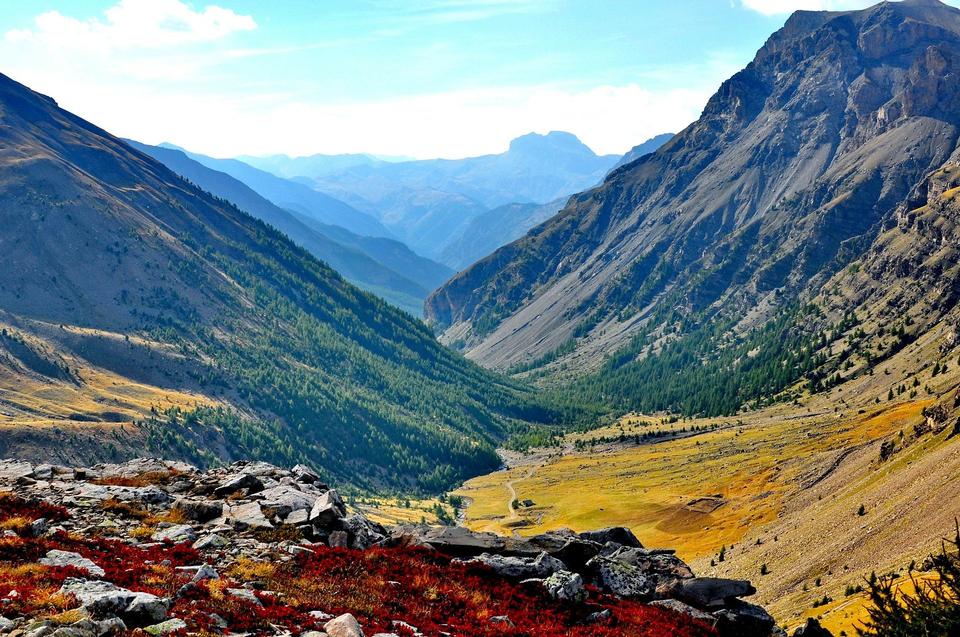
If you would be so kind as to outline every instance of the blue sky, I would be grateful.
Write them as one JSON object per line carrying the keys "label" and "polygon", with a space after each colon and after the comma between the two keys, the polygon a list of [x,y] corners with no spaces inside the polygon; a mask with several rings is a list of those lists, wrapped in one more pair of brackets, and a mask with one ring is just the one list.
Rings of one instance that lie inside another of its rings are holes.
{"label": "blue sky", "polygon": [[0,71],[56,98],[64,106],[117,134],[152,143],[168,141],[211,155],[367,152],[422,157],[459,157],[503,150],[511,138],[530,131],[569,130],[600,153],[619,153],[657,133],[678,130],[694,119],[720,82],[745,64],[794,8],[859,8],[871,4],[861,0],[299,0],[265,2],[245,0],[72,0],[68,2],[33,0],[28,3],[7,3],[0,19]]}

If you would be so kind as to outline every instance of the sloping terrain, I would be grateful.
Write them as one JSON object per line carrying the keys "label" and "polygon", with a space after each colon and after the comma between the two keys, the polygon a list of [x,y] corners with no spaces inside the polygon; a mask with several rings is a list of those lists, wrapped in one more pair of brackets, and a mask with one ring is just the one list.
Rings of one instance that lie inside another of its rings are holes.
{"label": "sloping terrain", "polygon": [[[422,312],[422,302],[425,296],[453,273],[448,268],[416,255],[400,242],[385,238],[366,238],[356,235],[345,229],[320,223],[313,218],[284,210],[262,197],[240,181],[228,175],[206,167],[178,150],[141,144],[133,141],[125,140],[136,149],[153,157],[181,176],[214,195],[230,202],[242,210],[275,227],[319,259],[327,263],[348,280],[417,316]],[[392,269],[385,261],[404,270]]]}
{"label": "sloping terrain", "polygon": [[[427,300],[426,315],[444,331],[444,341],[459,343],[470,358],[494,368],[536,367],[557,378],[598,370],[575,399],[615,402],[620,408],[651,409],[673,408],[690,413],[724,413],[785,388],[821,361],[797,361],[784,371],[782,350],[760,358],[745,355],[767,342],[801,345],[788,331],[808,320],[802,304],[860,255],[892,220],[898,207],[928,174],[942,166],[956,150],[960,97],[954,68],[960,54],[960,11],[933,0],[907,0],[853,12],[797,12],[765,45],[747,67],[726,82],[707,104],[702,117],[655,153],[613,172],[600,187],[573,197],[564,211],[520,240],[501,249],[450,281]],[[710,388],[711,379],[721,378],[725,385]],[[690,395],[705,398],[682,405]]]}
{"label": "sloping terrain", "polygon": [[645,156],[654,152],[671,140],[675,135],[672,133],[664,133],[653,137],[642,143],[635,146],[624,155],[610,170],[610,173],[622,166],[635,161]]}
{"label": "sloping terrain", "polygon": [[[145,384],[172,395],[172,407],[161,399],[134,424],[154,449],[205,462],[240,456],[309,463],[354,485],[389,483],[435,489],[497,463],[492,446],[522,420],[552,418],[523,388],[488,374],[440,346],[420,322],[357,289],[272,228],[183,180],[163,165],[8,78],[0,77],[0,248],[4,255],[0,289],[3,330],[18,344],[7,347],[13,365],[30,369],[21,375],[52,388],[73,384],[79,393],[101,400],[122,389],[93,384],[89,373],[122,377],[129,386]],[[36,428],[32,457],[45,458],[63,451],[58,427]],[[221,406],[198,405],[185,411],[180,395],[199,393]],[[21,424],[14,417],[3,424],[5,438]],[[47,421],[62,415],[70,426],[78,420],[46,408]],[[90,417],[92,410],[84,405],[77,412]],[[93,420],[121,420],[99,414]],[[103,446],[101,458],[114,452]]]}

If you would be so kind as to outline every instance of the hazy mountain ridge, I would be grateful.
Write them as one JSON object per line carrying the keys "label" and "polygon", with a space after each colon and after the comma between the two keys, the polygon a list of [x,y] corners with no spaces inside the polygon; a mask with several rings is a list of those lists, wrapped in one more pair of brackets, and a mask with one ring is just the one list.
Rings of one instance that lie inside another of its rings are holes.
{"label": "hazy mountain ridge", "polygon": [[427,300],[427,316],[446,330],[446,339],[465,344],[468,355],[484,364],[501,368],[538,358],[554,362],[551,352],[563,350],[571,369],[596,369],[608,355],[630,345],[607,369],[623,382],[631,361],[642,358],[664,339],[702,334],[719,319],[747,329],[760,325],[807,291],[814,291],[867,246],[916,184],[944,163],[956,149],[959,113],[954,68],[960,57],[960,12],[933,0],[908,0],[854,12],[798,12],[765,44],[751,64],[728,80],[710,100],[701,118],[652,155],[613,171],[600,187],[573,197],[564,212],[454,278]]}
{"label": "hazy mountain ridge", "polygon": [[224,173],[213,170],[190,158],[180,150],[151,146],[127,140],[135,148],[150,155],[174,171],[210,193],[229,201],[241,209],[272,225],[332,267],[353,283],[384,298],[418,317],[422,311],[422,302],[425,296],[453,273],[448,268],[416,255],[398,241],[386,238],[368,239],[357,235],[344,228],[320,223],[311,217],[282,209],[259,195],[242,182]]}

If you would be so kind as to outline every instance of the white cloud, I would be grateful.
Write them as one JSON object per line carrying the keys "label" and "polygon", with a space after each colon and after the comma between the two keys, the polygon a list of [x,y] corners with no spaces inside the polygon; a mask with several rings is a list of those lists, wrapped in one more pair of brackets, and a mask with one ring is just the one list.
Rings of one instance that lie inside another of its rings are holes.
{"label": "white cloud", "polygon": [[4,37],[9,41],[19,43],[33,42],[50,48],[86,51],[115,51],[125,49],[156,49],[218,40],[234,33],[253,30],[257,26],[252,17],[238,14],[231,10],[211,5],[197,12],[179,0],[120,0],[117,4],[107,9],[102,18],[79,19],[67,16],[55,10],[41,14],[34,19],[34,27],[8,31]]}
{"label": "white cloud", "polygon": [[[766,15],[777,15],[791,13],[797,10],[828,10],[832,11],[855,10],[866,8],[873,5],[878,4],[879,0],[739,0],[742,6]],[[948,4],[958,4],[955,0]]]}

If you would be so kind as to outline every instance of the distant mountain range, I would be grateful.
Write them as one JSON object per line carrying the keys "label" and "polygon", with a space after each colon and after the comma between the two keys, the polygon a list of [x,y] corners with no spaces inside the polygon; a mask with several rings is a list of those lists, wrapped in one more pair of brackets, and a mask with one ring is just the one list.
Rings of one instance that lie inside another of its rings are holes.
{"label": "distant mountain range", "polygon": [[[187,458],[206,464],[233,458],[257,457],[288,465],[303,461],[357,486],[391,485],[440,490],[501,463],[493,449],[516,427],[531,420],[553,419],[524,386],[490,374],[440,345],[422,322],[359,290],[274,228],[180,177],[159,161],[62,109],[52,100],[0,74],[0,238],[4,266],[0,271],[0,389],[3,399],[1,454],[48,460],[82,457],[85,463],[146,454]],[[222,176],[199,171],[193,173],[279,224],[292,221]]]}
{"label": "distant mountain range", "polygon": [[[283,209],[263,197],[241,181],[227,174],[207,167],[178,149],[145,145],[131,140],[125,140],[133,147],[150,155],[178,174],[207,191],[230,202],[281,231],[316,257],[330,265],[348,280],[417,316],[421,315],[423,301],[428,294],[453,274],[451,269],[415,254],[399,241],[381,237],[362,237],[340,226],[320,222],[317,216]],[[271,185],[279,181],[268,176],[251,180],[271,192],[278,192]],[[237,173],[250,177],[251,172],[242,168],[242,164],[211,160],[214,165],[228,165]],[[334,213],[351,214],[347,209],[326,207],[327,218],[342,219]]]}
{"label": "distant mountain range", "polygon": [[[480,251],[520,236],[531,227],[526,214],[519,214],[515,227],[508,229],[510,218],[501,214],[489,237],[475,236],[477,232],[486,233],[486,225],[470,222],[493,209],[512,204],[548,204],[596,184],[621,157],[615,156],[598,156],[570,133],[553,132],[546,135],[531,134],[515,139],[505,153],[456,160],[382,161],[366,156],[317,157],[285,161],[273,158],[247,159],[288,176],[299,171],[298,182],[310,181],[314,187],[374,217],[417,252],[453,267],[463,267],[486,253]],[[476,238],[476,246],[466,258],[454,244],[468,232]]]}

